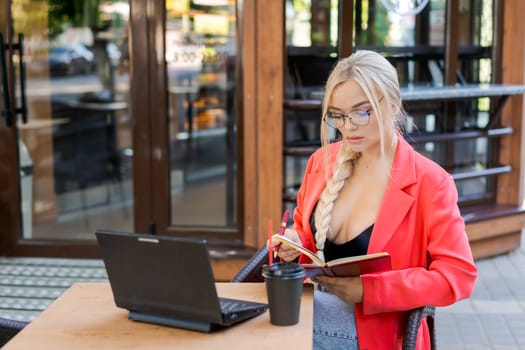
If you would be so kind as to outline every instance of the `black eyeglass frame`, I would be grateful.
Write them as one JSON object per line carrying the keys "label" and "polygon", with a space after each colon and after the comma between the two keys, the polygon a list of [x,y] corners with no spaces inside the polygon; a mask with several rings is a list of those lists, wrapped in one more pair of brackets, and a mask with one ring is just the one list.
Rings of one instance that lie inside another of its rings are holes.
{"label": "black eyeglass frame", "polygon": [[[323,117],[323,121],[329,126],[336,129],[346,126],[346,120],[348,119],[350,123],[356,126],[365,126],[369,125],[371,113],[373,112],[373,107],[371,107],[366,110],[360,109],[356,109],[349,111],[345,113],[333,113],[329,110]],[[367,115],[367,119],[366,123],[360,124],[354,122],[350,114],[358,112],[362,112],[364,111]],[[341,126],[333,125],[328,121],[331,119],[335,122],[335,118],[327,117],[330,115],[334,115],[334,114],[342,116],[342,122]],[[384,96],[379,99],[378,104],[383,100]]]}

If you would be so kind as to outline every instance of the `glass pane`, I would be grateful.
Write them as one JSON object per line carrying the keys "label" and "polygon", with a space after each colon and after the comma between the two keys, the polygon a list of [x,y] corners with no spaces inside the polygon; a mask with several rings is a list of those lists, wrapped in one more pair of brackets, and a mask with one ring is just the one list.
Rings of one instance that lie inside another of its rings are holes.
{"label": "glass pane", "polygon": [[[285,87],[285,99],[318,99],[322,94],[327,77],[338,57],[337,53],[338,13],[338,1],[330,0],[287,0],[285,9],[286,45],[287,59]],[[286,209],[293,210],[297,191],[301,183],[305,166],[308,159],[308,151],[320,145],[319,125],[321,118],[321,110],[306,110],[290,108],[285,108],[284,113],[283,131],[284,137],[283,182],[283,204]]]}
{"label": "glass pane", "polygon": [[397,68],[401,85],[416,84],[424,84],[443,85],[443,78],[445,34],[446,0],[397,1],[382,0],[380,1],[356,1],[355,42],[356,48],[369,48],[383,53]]}
{"label": "glass pane", "polygon": [[171,224],[178,226],[234,227],[236,220],[236,131],[235,88],[236,22],[235,1],[221,0],[209,0],[191,1],[166,1],[166,60],[169,89],[169,129],[171,216]]}
{"label": "glass pane", "polygon": [[460,1],[459,16],[460,20],[458,41],[460,46],[460,73],[458,73],[458,78],[459,82],[474,83],[488,83],[492,81],[492,57],[493,45],[494,21],[493,0],[483,0],[481,1]]}
{"label": "glass pane", "polygon": [[[25,34],[23,57],[25,66],[28,123],[19,123],[19,148],[23,226],[23,239],[93,239],[95,228],[106,228],[131,230],[133,226],[133,211],[131,157],[131,124],[128,103],[129,79],[127,65],[127,23],[129,16],[129,6],[127,1],[102,2],[98,1],[72,2],[64,0],[44,1],[12,1],[13,32]],[[22,103],[19,83],[17,88],[18,102]],[[22,73],[17,65],[17,78]]]}
{"label": "glass pane", "polygon": [[286,98],[315,99],[315,94],[322,90],[327,77],[337,58],[337,44],[338,2],[327,0],[314,0],[310,1],[300,0],[287,0],[285,10],[286,24],[287,71],[286,90]]}

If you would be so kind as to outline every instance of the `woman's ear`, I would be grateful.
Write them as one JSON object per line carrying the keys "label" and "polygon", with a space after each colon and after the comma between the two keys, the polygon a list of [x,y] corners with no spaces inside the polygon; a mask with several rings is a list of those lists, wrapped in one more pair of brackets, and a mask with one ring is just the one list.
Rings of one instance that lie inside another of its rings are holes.
{"label": "woman's ear", "polygon": [[400,113],[400,109],[399,106],[393,105],[392,104],[391,111],[392,109],[392,113],[395,117],[396,116]]}
{"label": "woman's ear", "polygon": [[392,104],[389,109],[391,114],[391,118],[392,128],[396,130],[396,126],[398,126],[400,115],[400,107],[393,104]]}

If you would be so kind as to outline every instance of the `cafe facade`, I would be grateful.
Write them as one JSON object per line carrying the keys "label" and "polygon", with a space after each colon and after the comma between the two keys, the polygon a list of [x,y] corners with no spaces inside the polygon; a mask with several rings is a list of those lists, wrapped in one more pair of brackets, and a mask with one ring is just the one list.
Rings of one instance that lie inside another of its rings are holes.
{"label": "cafe facade", "polygon": [[228,280],[266,240],[270,221],[276,232],[283,210],[294,208],[295,195],[309,154],[318,147],[324,81],[336,60],[364,48],[382,53],[398,70],[404,103],[409,116],[404,135],[414,148],[450,171],[458,189],[460,207],[474,254],[478,258],[509,252],[519,246],[525,219],[523,204],[523,132],[525,80],[525,3],[519,0],[268,0],[245,0],[87,1],[79,8],[66,2],[0,0],[1,62],[0,181],[0,255],[99,258],[94,231],[106,229],[207,239],[217,279]]}

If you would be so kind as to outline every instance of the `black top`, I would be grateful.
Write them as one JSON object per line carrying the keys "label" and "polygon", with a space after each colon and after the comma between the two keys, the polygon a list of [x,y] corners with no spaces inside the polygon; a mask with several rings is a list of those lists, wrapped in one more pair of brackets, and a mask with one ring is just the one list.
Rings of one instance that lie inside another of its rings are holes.
{"label": "black top", "polygon": [[[327,239],[325,242],[324,250],[323,251],[326,262],[337,259],[345,257],[361,255],[367,254],[370,238],[374,226],[373,224],[361,233],[357,236],[351,240],[342,244],[337,244],[332,242]],[[310,223],[315,241],[315,222],[314,213],[316,208],[314,206],[310,219]]]}
{"label": "black top", "polygon": [[331,241],[327,240],[325,242],[324,251],[325,261],[329,261],[345,257],[361,255],[367,254],[368,247],[372,231],[374,225],[371,225],[361,233],[357,236],[351,240],[342,244],[337,244]]}

